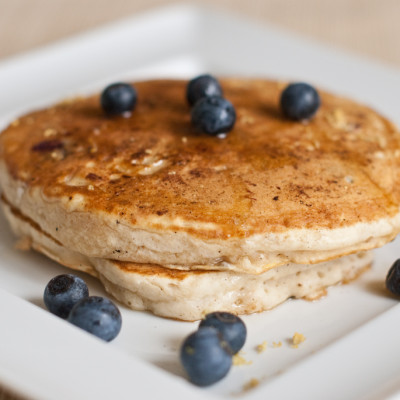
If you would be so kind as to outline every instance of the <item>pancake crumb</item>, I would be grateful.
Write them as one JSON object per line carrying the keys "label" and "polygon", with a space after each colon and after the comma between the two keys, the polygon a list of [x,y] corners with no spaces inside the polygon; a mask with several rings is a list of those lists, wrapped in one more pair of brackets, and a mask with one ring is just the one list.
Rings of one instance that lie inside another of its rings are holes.
{"label": "pancake crumb", "polygon": [[256,387],[260,384],[260,381],[258,379],[254,378],[251,379],[251,380],[244,384],[243,389],[245,391],[251,390],[252,389]]}
{"label": "pancake crumb", "polygon": [[18,119],[14,120],[11,124],[12,127],[16,127],[20,125],[20,121],[21,120]]}
{"label": "pancake crumb", "polygon": [[49,137],[57,135],[57,131],[55,129],[49,128],[45,130],[43,134],[44,134],[45,137]]}
{"label": "pancake crumb", "polygon": [[338,129],[346,129],[348,125],[347,119],[345,114],[342,109],[337,108],[335,109],[334,109],[332,113],[327,114],[327,119],[330,125],[335,128]]}
{"label": "pancake crumb", "polygon": [[274,342],[272,343],[274,348],[278,348],[282,346],[282,342],[280,341],[278,342]]}
{"label": "pancake crumb", "polygon": [[298,345],[306,340],[305,336],[303,334],[296,332],[294,333],[292,340],[293,344],[290,346],[293,348],[298,348]]}
{"label": "pancake crumb", "polygon": [[235,366],[247,365],[251,365],[252,363],[252,361],[251,360],[247,360],[241,355],[244,354],[240,352],[234,355],[233,356],[233,363],[231,363]]}
{"label": "pancake crumb", "polygon": [[64,157],[64,152],[60,150],[54,150],[51,154],[52,159],[57,160],[55,161],[59,161],[63,159]]}
{"label": "pancake crumb", "polygon": [[256,346],[256,350],[259,354],[260,353],[264,352],[267,348],[267,343],[265,340],[264,342]]}
{"label": "pancake crumb", "polygon": [[254,118],[248,115],[243,115],[241,119],[240,120],[241,123],[246,124],[250,124],[248,125],[254,124],[255,120]]}
{"label": "pancake crumb", "polygon": [[121,178],[122,175],[120,174],[111,174],[109,177],[110,181],[115,181]]}
{"label": "pancake crumb", "polygon": [[[94,168],[95,166],[95,165],[94,161],[91,161],[87,162],[85,166],[88,168]],[[96,175],[94,174],[93,174],[91,175]],[[89,173],[88,175],[90,175]]]}

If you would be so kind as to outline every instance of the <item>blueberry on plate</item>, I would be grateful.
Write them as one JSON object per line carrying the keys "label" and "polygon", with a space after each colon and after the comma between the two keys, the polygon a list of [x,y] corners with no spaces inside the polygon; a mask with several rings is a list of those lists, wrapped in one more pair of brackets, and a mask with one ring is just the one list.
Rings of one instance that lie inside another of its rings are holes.
{"label": "blueberry on plate", "polygon": [[226,312],[214,312],[206,315],[205,317],[200,323],[199,327],[213,327],[219,331],[223,339],[223,340],[227,342],[231,349],[233,354],[236,354],[243,346],[246,340],[247,332],[246,327],[243,321],[237,316],[233,314]]}
{"label": "blueberry on plate", "polygon": [[89,296],[88,288],[85,282],[80,278],[71,274],[62,274],[64,275],[59,275],[50,280],[45,289],[43,299],[48,310],[52,313],[64,319],[68,317],[68,315],[75,304],[84,298]]}
{"label": "blueberry on plate", "polygon": [[232,365],[232,357],[229,346],[222,339],[219,333],[215,328],[209,327],[203,327],[190,335],[186,338],[181,348],[180,356],[181,362],[188,375],[191,382],[199,386],[208,386],[217,382],[227,375]]}
{"label": "blueberry on plate", "polygon": [[399,259],[394,262],[394,263],[388,272],[386,279],[386,286],[389,291],[396,295],[400,295],[400,259]]}
{"label": "blueberry on plate", "polygon": [[75,305],[68,316],[68,321],[86,331],[108,342],[114,339],[120,331],[122,323],[122,320],[120,312],[113,302],[105,298],[96,296],[91,296],[82,300]]}
{"label": "blueberry on plate", "polygon": [[220,133],[228,133],[233,127],[236,120],[236,113],[232,104],[227,100],[220,97],[214,97],[206,97],[199,100],[194,106],[191,113],[192,124],[200,131],[211,135],[216,135]]}
{"label": "blueberry on plate", "polygon": [[304,83],[295,83],[287,86],[281,95],[280,103],[283,113],[287,118],[298,121],[310,119],[317,111],[320,105],[320,98],[318,93],[311,85]]}
{"label": "blueberry on plate", "polygon": [[106,114],[111,115],[117,115],[132,111],[136,105],[137,97],[137,93],[135,88],[131,85],[124,83],[114,83],[105,88],[101,95],[100,101],[102,107]]}
{"label": "blueberry on plate", "polygon": [[222,97],[223,93],[222,89],[217,79],[211,75],[205,74],[206,75],[201,75],[193,79],[188,83],[187,88],[186,95],[188,103],[192,106],[199,100],[202,98],[215,96]]}

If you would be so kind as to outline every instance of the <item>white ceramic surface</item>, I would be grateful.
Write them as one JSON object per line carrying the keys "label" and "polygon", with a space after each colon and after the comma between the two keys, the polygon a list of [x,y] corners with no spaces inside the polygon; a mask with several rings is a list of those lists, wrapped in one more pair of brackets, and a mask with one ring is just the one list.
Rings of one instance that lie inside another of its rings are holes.
{"label": "white ceramic surface", "polygon": [[[122,306],[123,328],[119,337],[110,344],[103,343],[43,310],[42,295],[45,285],[51,277],[68,270],[33,252],[23,253],[13,249],[14,239],[2,215],[0,221],[0,314],[2,321],[0,332],[0,383],[34,399],[88,399],[161,398],[166,399],[227,398],[239,395],[251,399],[368,399],[397,398],[400,387],[400,347],[397,340],[400,315],[398,301],[383,290],[387,269],[400,253],[398,240],[377,251],[373,268],[353,284],[331,288],[327,297],[315,302],[289,301],[272,311],[244,317],[249,331],[243,356],[253,364],[234,367],[227,378],[212,387],[200,390],[186,382],[178,358],[179,346],[184,337],[196,328],[197,324],[164,320],[145,313],[131,311]],[[35,108],[66,96],[88,93],[116,80],[152,77],[190,77],[205,71],[223,75],[264,76],[313,82],[337,93],[348,95],[376,108],[400,124],[398,97],[400,90],[400,72],[370,61],[344,53],[281,31],[201,8],[177,6],[122,21],[106,27],[0,63],[0,125],[4,126],[21,112]],[[290,347],[289,340],[296,330],[308,338],[296,350]],[[105,295],[101,285],[92,278],[80,274],[88,283],[92,294]],[[254,377],[261,383],[254,389],[244,392],[242,387]],[[254,348],[264,341],[268,341],[268,349],[259,355]],[[283,343],[278,349],[271,346],[274,341]]]}

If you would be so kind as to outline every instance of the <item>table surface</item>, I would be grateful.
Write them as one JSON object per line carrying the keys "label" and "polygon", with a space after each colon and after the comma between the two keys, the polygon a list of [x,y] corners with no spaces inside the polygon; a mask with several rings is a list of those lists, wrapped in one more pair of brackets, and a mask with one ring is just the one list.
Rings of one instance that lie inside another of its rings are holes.
{"label": "table surface", "polygon": [[[397,20],[400,15],[400,0],[337,0],[333,1],[321,0],[226,0],[206,0],[201,3],[228,10],[230,12],[256,19],[261,22],[271,23],[289,30],[314,38],[331,45],[348,50],[400,68],[400,25]],[[123,17],[176,2],[169,0],[8,0],[0,0],[0,60],[8,57],[90,29]],[[12,400],[19,399],[0,387],[0,400]]]}
{"label": "table surface", "polygon": [[[395,65],[400,66],[400,25],[397,20],[400,13],[400,0],[394,0],[262,0],[203,0],[200,4],[206,4],[257,19],[262,22],[272,23],[298,33],[319,39],[324,42]],[[16,54],[123,17],[176,2],[169,0],[0,0],[0,59]]]}

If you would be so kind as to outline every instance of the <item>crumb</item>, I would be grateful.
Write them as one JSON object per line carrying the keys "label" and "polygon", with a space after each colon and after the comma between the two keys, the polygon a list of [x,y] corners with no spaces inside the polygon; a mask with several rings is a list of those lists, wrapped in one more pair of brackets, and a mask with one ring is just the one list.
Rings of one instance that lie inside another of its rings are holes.
{"label": "crumb", "polygon": [[296,348],[298,348],[298,345],[306,340],[305,336],[303,334],[296,332],[295,333],[293,336],[292,341],[293,343],[291,347]]}
{"label": "crumb", "polygon": [[258,379],[254,378],[252,378],[252,379],[245,384],[244,383],[243,390],[246,391],[250,390],[258,386],[260,382],[259,381]]}
{"label": "crumb", "polygon": [[280,341],[278,342],[273,342],[273,346],[274,348],[278,348],[282,346],[282,342]]}
{"label": "crumb", "polygon": [[45,137],[49,137],[57,135],[57,131],[55,129],[49,128],[44,131],[44,135]]}
{"label": "crumb", "polygon": [[187,143],[187,137],[182,137],[182,141],[183,143]]}
{"label": "crumb", "polygon": [[120,174],[111,174],[109,178],[111,182],[112,181],[115,181],[121,178],[122,175]]}
{"label": "crumb", "polygon": [[236,366],[247,365],[251,365],[252,363],[251,359],[250,361],[249,361],[245,359],[242,355],[243,353],[240,352],[234,355],[233,356],[233,365]]}
{"label": "crumb", "polygon": [[11,124],[11,126],[16,127],[20,125],[20,121],[21,120],[18,119],[14,120]]}
{"label": "crumb", "polygon": [[64,152],[60,150],[56,150],[52,151],[50,155],[51,155],[52,159],[57,160],[55,161],[59,161],[63,159],[64,157]]}
{"label": "crumb", "polygon": [[244,124],[248,124],[250,125],[254,123],[255,122],[253,117],[247,115],[243,115],[240,121],[240,122]]}
{"label": "crumb", "polygon": [[329,124],[335,128],[338,129],[346,129],[348,124],[346,116],[342,109],[336,109],[331,113],[327,114],[326,118],[327,118]]}
{"label": "crumb", "polygon": [[94,191],[94,189],[95,189],[93,185],[88,185],[88,190],[90,191]]}
{"label": "crumb", "polygon": [[259,354],[260,353],[264,352],[267,348],[267,343],[265,340],[264,342],[256,346],[256,350]]}

